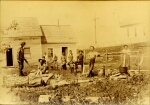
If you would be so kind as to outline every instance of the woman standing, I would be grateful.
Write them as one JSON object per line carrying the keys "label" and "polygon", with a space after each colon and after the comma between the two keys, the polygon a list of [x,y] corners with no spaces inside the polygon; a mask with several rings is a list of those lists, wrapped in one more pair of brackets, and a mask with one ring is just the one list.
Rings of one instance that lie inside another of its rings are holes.
{"label": "woman standing", "polygon": [[69,52],[68,59],[69,61],[68,62],[69,68],[72,74],[74,71],[74,67],[73,54],[71,49]]}
{"label": "woman standing", "polygon": [[61,65],[62,69],[67,70],[66,64],[67,60],[66,62],[66,57],[64,52],[62,52],[61,61]]}
{"label": "woman standing", "polygon": [[131,52],[128,48],[128,45],[124,45],[124,49],[122,51],[123,55],[122,58],[123,56],[122,67],[127,70],[130,69],[130,58]]}

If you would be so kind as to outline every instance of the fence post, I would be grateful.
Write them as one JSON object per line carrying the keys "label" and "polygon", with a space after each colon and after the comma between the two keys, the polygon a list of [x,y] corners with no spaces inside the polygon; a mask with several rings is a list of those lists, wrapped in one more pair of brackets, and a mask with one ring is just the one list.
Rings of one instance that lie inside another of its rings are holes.
{"label": "fence post", "polygon": [[85,66],[84,66],[86,58],[85,52],[85,48],[84,50],[84,54],[83,57],[84,55],[83,64],[83,69],[82,74],[86,73],[85,72]]}
{"label": "fence post", "polygon": [[138,54],[137,58],[138,56],[137,60],[138,58],[138,70],[140,74],[140,64],[139,66],[140,60],[140,52],[139,50],[137,56]]}
{"label": "fence post", "polygon": [[106,62],[108,62],[108,53],[106,49]]}

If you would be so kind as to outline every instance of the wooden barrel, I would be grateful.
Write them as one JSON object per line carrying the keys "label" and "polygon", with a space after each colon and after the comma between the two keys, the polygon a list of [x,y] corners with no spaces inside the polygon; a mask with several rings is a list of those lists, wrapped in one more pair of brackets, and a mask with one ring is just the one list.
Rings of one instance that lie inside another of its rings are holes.
{"label": "wooden barrel", "polygon": [[128,68],[126,67],[121,67],[120,65],[119,70],[119,72],[122,73],[128,74]]}

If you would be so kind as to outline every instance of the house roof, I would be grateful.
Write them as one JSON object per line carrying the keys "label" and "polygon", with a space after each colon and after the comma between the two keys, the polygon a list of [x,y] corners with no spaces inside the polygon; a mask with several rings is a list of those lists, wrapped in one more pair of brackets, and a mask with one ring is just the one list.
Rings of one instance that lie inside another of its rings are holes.
{"label": "house roof", "polygon": [[73,29],[72,30],[71,26],[67,25],[59,25],[61,26],[53,25],[44,25],[46,26],[41,26],[42,31],[43,35],[42,39],[42,43],[76,43],[76,38],[74,34]]}
{"label": "house roof", "polygon": [[18,18],[14,18],[14,20],[12,22],[8,27],[6,27],[3,33],[3,37],[15,37],[30,36],[42,36],[42,33],[36,17],[24,17],[20,18],[20,17]]}

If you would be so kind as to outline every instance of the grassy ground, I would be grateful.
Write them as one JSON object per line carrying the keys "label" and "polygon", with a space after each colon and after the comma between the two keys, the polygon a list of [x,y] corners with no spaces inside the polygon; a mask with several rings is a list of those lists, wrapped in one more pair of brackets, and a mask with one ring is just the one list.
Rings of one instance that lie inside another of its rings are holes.
{"label": "grassy ground", "polygon": [[[69,96],[73,99],[75,99],[75,105],[78,103],[78,105],[82,105],[86,103],[83,99],[88,96],[91,97],[99,97],[100,104],[98,105],[130,105],[134,104],[137,105],[138,100],[142,100],[142,97],[146,97],[150,94],[148,88],[148,77],[150,77],[146,74],[143,74],[142,77],[138,76],[136,76],[133,78],[129,77],[127,80],[121,81],[111,81],[107,79],[109,78],[104,78],[101,80],[96,79],[92,78],[93,82],[79,84],[75,82],[69,85],[53,88],[49,85],[45,86],[33,87],[11,87],[9,93],[13,93],[15,98],[16,97],[20,97],[15,100],[15,102],[21,103],[34,104],[39,104],[38,99],[40,95],[45,95],[54,94],[55,98],[54,99],[50,101],[52,105],[58,105],[62,104],[66,105],[67,104],[62,102],[61,97],[65,96]],[[62,70],[60,73],[59,70],[49,70],[49,72],[56,74],[60,74],[62,75],[62,79],[68,80],[87,79],[85,76],[81,76],[79,72],[77,75],[71,74],[69,70]],[[100,69],[104,64],[107,66],[106,69],[118,69],[118,67],[120,63],[118,62],[113,62],[109,63],[103,62],[99,62],[95,64],[94,72],[95,70],[95,74],[99,68]],[[29,72],[29,71],[37,68],[37,66],[26,66],[24,70],[25,73]],[[16,68],[12,68],[15,70],[11,70],[10,69],[11,73],[16,73],[18,69]],[[84,68],[88,70],[88,65]],[[99,77],[97,78],[101,78],[103,77]],[[70,101],[69,104],[71,104]],[[6,68],[9,69],[11,68]]]}
{"label": "grassy ground", "polygon": [[[140,102],[142,102],[144,97],[146,97],[150,96],[150,90],[149,92],[150,85],[148,85],[150,81],[149,78],[149,74],[143,74],[141,75],[136,75],[127,79],[122,81],[118,81],[108,80],[108,77],[105,78],[99,77],[103,79],[101,80],[96,79],[92,78],[93,82],[91,82],[79,84],[75,82],[69,85],[55,88],[53,88],[49,85],[45,86],[33,87],[24,87],[26,86],[18,87],[13,87],[9,88],[8,95],[12,94],[13,101],[17,103],[24,104],[22,103],[33,104],[41,104],[37,102],[40,95],[47,95],[54,94],[55,96],[56,97],[47,104],[58,105],[62,104],[67,105],[67,103],[62,103],[61,98],[64,96],[69,96],[73,99],[75,99],[74,105],[87,105],[84,99],[86,97],[99,97],[99,105],[140,105]],[[106,67],[106,69],[110,69],[115,70],[113,69],[118,69],[121,62],[120,56],[115,56],[114,55],[113,60],[106,62],[102,57],[97,58],[96,60],[95,69],[94,67],[95,74],[104,64]],[[60,74],[62,75],[62,79],[69,80],[84,79],[88,79],[84,76],[81,76],[79,72],[77,75],[72,74],[71,75],[69,70],[64,70],[60,72],[58,71],[60,70],[49,70],[49,72],[56,74]],[[117,47],[99,48],[94,50],[98,52],[101,54],[105,53],[106,51],[111,52],[119,52],[122,50],[122,46],[115,46]],[[18,68],[13,68],[3,67],[5,68],[1,68],[0,73],[5,75],[12,74],[18,74]],[[149,67],[150,58],[145,58],[141,68],[142,69],[150,70],[150,65]],[[27,74],[32,70],[37,68],[37,66],[30,65],[32,66],[25,65],[24,72],[26,74]],[[144,51],[145,48],[137,47],[140,45],[130,45],[129,47],[131,51],[136,51],[140,50]],[[135,65],[135,58],[131,58],[131,69],[138,69]],[[84,69],[88,70],[87,60],[86,62],[85,60],[86,68]],[[88,50],[86,50],[86,53],[88,53]],[[70,101],[69,104],[71,104]],[[110,58],[112,57],[111,55]]]}
{"label": "grassy ground", "polygon": [[[83,105],[84,98],[88,96],[91,97],[100,97],[100,99],[101,105],[131,105],[135,104],[137,105],[138,100],[141,101],[143,100],[141,99],[149,95],[148,86],[148,81],[146,77],[144,80],[135,80],[132,78],[131,80],[121,81],[108,81],[107,79],[103,79],[103,81],[100,81],[96,80],[93,82],[91,82],[83,84],[77,84],[75,83],[73,84],[60,87],[54,89],[50,86],[32,87],[19,87],[11,88],[11,92],[12,92],[21,99],[18,100],[18,102],[25,102],[29,104],[39,104],[38,101],[39,96],[42,95],[47,95],[54,94],[55,96],[56,97],[52,100],[51,101],[52,105],[58,105],[63,104],[61,101],[61,97],[65,96],[69,96],[74,99],[76,100],[76,104],[79,103],[81,103],[77,105]],[[70,76],[73,80],[73,78],[69,73],[68,76]],[[68,74],[64,75],[67,76],[67,75]]]}
{"label": "grassy ground", "polygon": [[[89,78],[94,82],[91,82],[79,84],[75,82],[69,85],[53,88],[49,85],[45,86],[33,87],[24,87],[26,86],[18,87],[12,87],[7,89],[9,89],[9,93],[13,94],[13,97],[19,97],[14,100],[14,101],[18,103],[37,104],[41,104],[37,102],[40,95],[46,95],[53,94],[56,96],[47,104],[57,105],[64,104],[62,105],[67,105],[67,103],[63,103],[61,99],[64,96],[70,96],[73,100],[74,98],[75,102],[70,102],[77,103],[73,105],[89,105],[85,102],[84,98],[87,97],[99,97],[99,105],[140,105],[140,101],[141,103],[145,97],[149,97],[150,95],[149,87],[150,85],[148,85],[150,81],[149,78],[149,74],[144,74],[140,75],[136,75],[132,77],[128,77],[128,79],[121,81],[115,81],[111,80],[111,81],[106,77],[97,77],[102,79],[100,80],[95,78]],[[95,66],[94,71],[96,74],[101,69],[103,65],[106,67],[106,70],[111,69],[114,71],[119,69],[119,65],[121,64],[121,60],[120,56],[115,56],[112,58],[114,59],[107,62],[103,59],[102,58],[98,58],[97,57]],[[79,72],[77,75],[71,74],[69,69],[67,70],[62,70],[61,72],[58,70],[47,70],[51,73],[57,74],[61,74],[63,80],[68,80],[87,79],[85,76],[81,76]],[[18,72],[18,68],[13,68],[3,67],[5,68],[1,68],[0,72],[2,72],[0,74],[17,74]],[[145,58],[143,62],[141,69],[148,70],[150,70],[149,62],[150,60],[149,58]],[[30,65],[32,66],[25,65],[24,72],[26,74],[28,74],[31,70],[36,69],[37,69],[37,66]],[[135,65],[136,58],[131,58],[131,69],[132,69],[136,70],[137,68]],[[86,62],[85,60],[85,69],[88,70],[87,60]]]}

